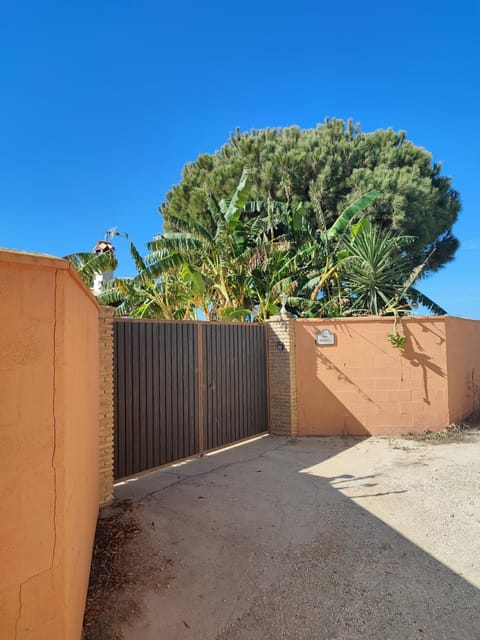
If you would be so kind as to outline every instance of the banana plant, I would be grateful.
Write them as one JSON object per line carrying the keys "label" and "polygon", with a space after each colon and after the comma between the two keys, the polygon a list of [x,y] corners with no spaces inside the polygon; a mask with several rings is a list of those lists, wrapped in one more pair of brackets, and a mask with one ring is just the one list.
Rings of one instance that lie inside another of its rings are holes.
{"label": "banana plant", "polygon": [[79,252],[66,255],[64,258],[70,262],[75,269],[82,280],[88,287],[92,286],[95,275],[101,274],[107,271],[113,271],[117,266],[117,261],[112,252],[108,251],[101,254],[96,254],[92,252]]}
{"label": "banana plant", "polygon": [[192,302],[195,298],[195,292],[188,278],[182,278],[179,273],[179,268],[182,263],[179,256],[175,254],[164,255],[161,260],[157,261],[155,271],[151,270],[133,243],[130,244],[130,252],[137,271],[136,276],[127,278],[117,278],[106,283],[103,291],[98,298],[106,304],[115,306],[117,315],[142,318],[185,319],[195,319],[197,315],[197,309]]}
{"label": "banana plant", "polygon": [[260,218],[250,219],[243,214],[248,201],[249,192],[248,181],[248,169],[243,174],[231,198],[217,202],[214,197],[209,197],[209,208],[210,222],[204,226],[178,218],[171,219],[169,224],[175,228],[175,232],[160,235],[147,245],[151,253],[146,258],[147,265],[155,271],[160,260],[166,255],[177,255],[183,262],[180,273],[203,298],[203,313],[207,319],[224,318],[244,318],[255,314],[255,295],[252,291],[251,276],[257,262],[264,248],[267,235],[267,223]]}
{"label": "banana plant", "polygon": [[[337,293],[339,286],[338,271],[349,259],[349,254],[344,247],[346,240],[353,234],[357,234],[362,222],[352,225],[353,221],[361,215],[381,194],[378,190],[373,189],[357,198],[348,206],[344,210],[328,229],[320,230],[316,235],[316,242],[306,244],[307,249],[310,253],[314,272],[310,274],[308,285],[311,289],[310,300],[315,302],[323,290],[327,301],[332,297],[331,287]],[[365,215],[361,220],[366,220]]]}

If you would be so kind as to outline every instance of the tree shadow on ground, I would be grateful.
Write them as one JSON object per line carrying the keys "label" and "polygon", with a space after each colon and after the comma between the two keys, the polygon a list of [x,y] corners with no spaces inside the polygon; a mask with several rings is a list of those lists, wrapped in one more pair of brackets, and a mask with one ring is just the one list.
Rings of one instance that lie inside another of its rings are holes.
{"label": "tree shadow on ground", "polygon": [[[474,585],[354,500],[365,499],[368,505],[391,498],[385,509],[403,510],[403,498],[412,488],[406,481],[404,487],[392,486],[360,456],[352,459],[352,470],[340,458],[361,443],[364,450],[370,439],[348,438],[314,438],[290,441],[269,436],[168,470],[153,473],[117,490],[120,498],[131,497],[140,503],[148,520],[155,524],[159,543],[168,555],[174,553],[175,588],[152,593],[146,600],[142,625],[125,631],[125,639],[155,638],[155,630],[174,640],[186,638],[228,640],[286,639],[311,640],[405,640],[422,638],[432,640],[477,640],[480,636],[480,592]],[[411,530],[428,527],[428,521],[411,523]],[[338,473],[331,473],[335,456],[339,456]],[[463,544],[457,537],[451,544]]]}

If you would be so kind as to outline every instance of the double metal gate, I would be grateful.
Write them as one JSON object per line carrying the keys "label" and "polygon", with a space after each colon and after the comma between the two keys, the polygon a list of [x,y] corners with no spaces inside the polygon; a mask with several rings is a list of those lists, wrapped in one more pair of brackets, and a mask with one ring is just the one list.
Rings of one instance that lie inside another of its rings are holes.
{"label": "double metal gate", "polygon": [[229,323],[180,322],[119,319],[114,322],[115,366],[115,477],[120,478],[178,460],[264,432],[268,430],[267,387],[267,347],[265,325]]}

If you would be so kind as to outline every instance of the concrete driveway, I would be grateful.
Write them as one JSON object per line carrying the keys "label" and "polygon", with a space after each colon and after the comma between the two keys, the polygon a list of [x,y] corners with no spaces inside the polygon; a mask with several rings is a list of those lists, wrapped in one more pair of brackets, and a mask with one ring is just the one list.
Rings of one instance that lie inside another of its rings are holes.
{"label": "concrete driveway", "polygon": [[411,640],[480,640],[480,439],[450,445],[434,445],[397,439],[313,438],[290,441],[279,437],[265,437],[198,459],[152,473],[117,486],[117,497],[133,499],[156,548],[171,561],[169,585],[158,589],[153,583],[141,593],[141,615],[121,626],[122,636],[129,640],[295,640]]}

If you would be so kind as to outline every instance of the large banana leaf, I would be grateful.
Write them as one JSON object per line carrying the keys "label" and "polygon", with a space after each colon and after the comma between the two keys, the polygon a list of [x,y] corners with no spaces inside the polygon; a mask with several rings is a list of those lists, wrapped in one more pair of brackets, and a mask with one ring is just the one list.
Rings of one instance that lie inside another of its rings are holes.
{"label": "large banana leaf", "polygon": [[112,271],[117,267],[117,262],[112,252],[103,253],[98,255],[92,252],[79,252],[64,256],[64,259],[68,260],[76,270],[83,281],[89,286],[91,286],[94,276],[108,271]]}
{"label": "large banana leaf", "polygon": [[380,193],[377,189],[373,189],[358,198],[344,210],[333,224],[324,234],[327,240],[332,240],[337,238],[345,231],[352,220],[374,202],[379,197]]}
{"label": "large banana leaf", "polygon": [[248,168],[243,170],[242,176],[232,197],[230,200],[221,200],[219,204],[225,219],[227,231],[231,233],[236,229],[241,213],[247,204],[250,188],[247,181],[249,172]]}
{"label": "large banana leaf", "polygon": [[205,291],[206,287],[205,281],[201,273],[197,270],[187,264],[184,263],[180,270],[180,275],[185,282],[189,282],[192,288],[192,290],[195,296],[203,295]]}

